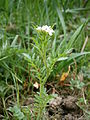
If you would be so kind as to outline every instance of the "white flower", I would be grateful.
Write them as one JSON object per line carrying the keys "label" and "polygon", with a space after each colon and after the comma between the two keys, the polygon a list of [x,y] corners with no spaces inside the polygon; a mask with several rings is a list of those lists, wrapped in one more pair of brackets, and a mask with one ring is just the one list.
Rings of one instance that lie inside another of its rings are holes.
{"label": "white flower", "polygon": [[37,30],[41,30],[43,28],[39,27],[37,28],[35,29]]}
{"label": "white flower", "polygon": [[47,33],[51,36],[53,35],[54,31],[51,27],[52,26],[43,25],[45,26],[40,27],[40,26],[36,28],[36,30],[41,31],[43,31]]}

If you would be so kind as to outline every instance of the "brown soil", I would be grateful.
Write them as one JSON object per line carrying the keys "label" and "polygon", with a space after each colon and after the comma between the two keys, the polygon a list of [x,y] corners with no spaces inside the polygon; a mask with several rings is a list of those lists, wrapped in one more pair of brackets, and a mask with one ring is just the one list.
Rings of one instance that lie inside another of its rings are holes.
{"label": "brown soil", "polygon": [[54,98],[56,99],[51,100],[51,103],[50,101],[49,106],[47,110],[48,110],[48,120],[86,120],[83,118],[83,114],[82,110],[79,110],[81,109],[77,106],[76,101],[77,103],[77,98],[72,96],[68,96],[65,98],[60,96],[58,97]]}

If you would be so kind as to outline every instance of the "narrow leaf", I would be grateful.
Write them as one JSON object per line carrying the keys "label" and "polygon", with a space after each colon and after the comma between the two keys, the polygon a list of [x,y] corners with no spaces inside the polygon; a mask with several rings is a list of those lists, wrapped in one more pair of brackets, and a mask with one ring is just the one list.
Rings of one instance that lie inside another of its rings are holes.
{"label": "narrow leaf", "polygon": [[61,11],[57,6],[56,8],[60,21],[61,22],[64,33],[64,37],[66,37],[66,28],[63,16]]}

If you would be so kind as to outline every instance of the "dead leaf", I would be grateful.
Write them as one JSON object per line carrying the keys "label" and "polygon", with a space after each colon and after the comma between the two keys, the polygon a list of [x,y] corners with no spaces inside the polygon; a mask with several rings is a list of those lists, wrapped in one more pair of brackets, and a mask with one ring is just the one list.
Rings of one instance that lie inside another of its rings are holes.
{"label": "dead leaf", "polygon": [[68,72],[64,73],[66,72],[64,72],[61,77],[60,80],[60,82],[65,81],[68,76]]}
{"label": "dead leaf", "polygon": [[68,72],[64,72],[61,77],[60,79],[60,83],[61,82],[65,81],[69,74],[70,70],[70,65],[68,68]]}
{"label": "dead leaf", "polygon": [[37,89],[38,89],[40,85],[36,82],[32,85]]}
{"label": "dead leaf", "polygon": [[24,90],[28,88],[28,81],[26,80],[23,85]]}

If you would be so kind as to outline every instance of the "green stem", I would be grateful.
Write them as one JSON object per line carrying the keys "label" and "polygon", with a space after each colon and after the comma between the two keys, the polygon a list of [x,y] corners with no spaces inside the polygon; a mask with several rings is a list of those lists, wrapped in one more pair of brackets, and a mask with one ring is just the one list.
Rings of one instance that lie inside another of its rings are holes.
{"label": "green stem", "polygon": [[19,108],[19,88],[18,81],[16,79],[16,83],[17,95],[17,105]]}
{"label": "green stem", "polygon": [[2,97],[3,107],[4,107],[4,111],[7,117],[9,118],[6,108],[4,97]]}
{"label": "green stem", "polygon": [[[44,86],[46,82],[48,77],[50,74],[50,73],[47,62],[46,51],[46,44],[47,43],[43,42],[44,41],[48,42],[46,41],[46,37],[45,35],[43,39],[45,40],[42,41],[42,46],[41,49],[42,55],[41,55],[43,63],[45,67],[46,71],[46,75],[43,79],[43,82],[41,77],[40,79],[40,98],[43,99]],[[39,115],[40,116],[42,117],[44,107],[45,106],[41,104],[43,103],[38,103],[40,104]]]}

